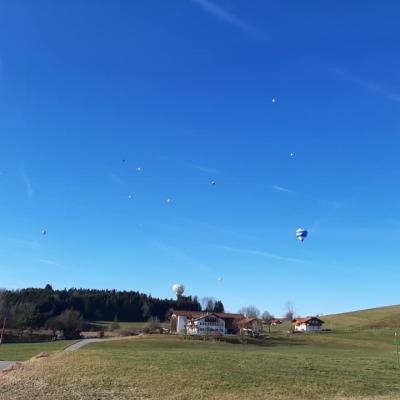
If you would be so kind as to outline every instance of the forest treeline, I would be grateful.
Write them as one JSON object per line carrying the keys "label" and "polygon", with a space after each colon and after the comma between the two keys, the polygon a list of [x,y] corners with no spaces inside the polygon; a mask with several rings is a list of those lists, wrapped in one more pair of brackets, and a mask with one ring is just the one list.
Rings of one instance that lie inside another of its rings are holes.
{"label": "forest treeline", "polygon": [[[6,317],[8,327],[15,328],[31,329],[46,326],[46,321],[53,319],[68,310],[78,311],[85,321],[108,321],[117,320],[123,322],[136,322],[146,321],[151,317],[156,317],[161,321],[166,320],[171,309],[182,310],[201,311],[202,307],[197,297],[185,296],[180,296],[176,299],[160,299],[135,291],[100,290],[94,289],[79,289],[75,288],[60,290],[54,290],[49,284],[44,288],[29,288],[17,290],[0,290],[0,317],[2,322]],[[222,302],[207,298],[203,310],[219,312],[224,311]]]}

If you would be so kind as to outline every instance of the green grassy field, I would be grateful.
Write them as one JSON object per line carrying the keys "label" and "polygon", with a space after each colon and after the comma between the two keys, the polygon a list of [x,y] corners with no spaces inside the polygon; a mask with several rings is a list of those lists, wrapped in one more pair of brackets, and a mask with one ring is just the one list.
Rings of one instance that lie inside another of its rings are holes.
{"label": "green grassy field", "polygon": [[46,359],[30,364],[24,365],[18,370],[4,373],[0,380],[0,393],[8,393],[4,399],[17,398],[21,400],[34,398],[71,399],[247,399],[400,399],[400,370],[397,365],[393,335],[399,324],[400,307],[390,307],[380,309],[322,317],[335,331],[316,334],[286,334],[287,326],[274,327],[272,337],[264,341],[251,344],[235,344],[220,342],[207,342],[196,340],[185,340],[181,337],[165,335],[135,337],[118,341],[92,344],[73,354],[57,353]]}
{"label": "green grassy field", "polygon": [[5,343],[0,345],[0,360],[15,361],[24,361],[42,352],[52,353],[56,351],[62,350],[67,347],[76,342],[75,340],[64,340],[62,341],[58,341],[39,343]]}
{"label": "green grassy field", "polygon": [[[130,328],[139,330],[143,330],[145,326],[146,322],[118,322],[118,325],[119,323],[121,329],[126,329]],[[90,323],[105,330],[109,328],[112,323],[112,321],[94,321]],[[166,328],[170,326],[169,322],[167,323],[162,323],[161,325]]]}

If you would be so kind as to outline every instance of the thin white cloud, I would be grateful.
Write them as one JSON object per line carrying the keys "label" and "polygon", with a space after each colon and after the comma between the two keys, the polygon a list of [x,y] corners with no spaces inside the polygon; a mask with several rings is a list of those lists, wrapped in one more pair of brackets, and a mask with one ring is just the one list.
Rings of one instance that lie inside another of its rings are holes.
{"label": "thin white cloud", "polygon": [[111,181],[115,184],[119,186],[126,187],[127,185],[127,183],[120,177],[116,174],[111,171],[110,170],[107,174],[107,176],[110,180]]}
{"label": "thin white cloud", "polygon": [[173,257],[179,259],[183,260],[185,263],[193,266],[199,269],[203,269],[203,270],[207,269],[207,266],[200,262],[196,259],[189,255],[187,253],[176,247],[168,244],[159,242],[160,241],[151,240],[150,243],[152,246]]}
{"label": "thin white cloud", "polygon": [[263,36],[259,30],[254,27],[231,12],[218,5],[211,1],[207,0],[191,0],[195,3],[200,6],[203,10],[209,14],[218,18],[236,27],[254,35],[256,35],[261,38]]}
{"label": "thin white cloud", "polygon": [[8,237],[4,236],[0,236],[0,240],[4,242],[8,243],[12,245],[22,246],[30,249],[37,250],[41,249],[41,245],[40,243],[36,241],[23,239]]}
{"label": "thin white cloud", "polygon": [[29,178],[25,172],[23,170],[22,174],[22,178],[28,198],[32,198],[34,193],[32,185]]}
{"label": "thin white cloud", "polygon": [[389,90],[383,86],[377,83],[366,80],[352,74],[345,70],[338,68],[331,68],[330,70],[335,74],[350,82],[351,82],[376,93],[380,95],[396,102],[400,102],[400,94],[395,93]]}
{"label": "thin white cloud", "polygon": [[244,254],[259,256],[277,260],[287,262],[303,264],[308,265],[316,265],[317,263],[307,260],[300,259],[283,256],[278,255],[263,251],[248,249],[234,247],[222,245],[209,245],[212,247],[233,252]]}
{"label": "thin white cloud", "polygon": [[217,169],[211,167],[205,166],[198,164],[187,164],[190,168],[203,172],[211,174],[222,174],[220,173],[222,172]]}
{"label": "thin white cloud", "polygon": [[59,267],[63,267],[62,264],[59,263],[53,260],[47,259],[39,258],[37,259],[32,260],[36,262],[37,262],[51,266]]}
{"label": "thin white cloud", "polygon": [[271,188],[277,191],[279,191],[289,193],[293,193],[293,191],[289,189],[276,185],[271,185]]}

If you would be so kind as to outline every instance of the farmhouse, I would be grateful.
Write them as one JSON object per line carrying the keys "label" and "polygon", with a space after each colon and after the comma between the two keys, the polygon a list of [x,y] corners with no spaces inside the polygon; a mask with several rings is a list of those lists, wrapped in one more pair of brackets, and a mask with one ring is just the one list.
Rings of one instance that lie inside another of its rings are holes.
{"label": "farmhouse", "polygon": [[278,319],[273,319],[271,324],[275,326],[278,325],[282,324],[282,320]]}
{"label": "farmhouse", "polygon": [[301,318],[297,318],[292,321],[294,324],[294,330],[300,332],[317,332],[322,330],[322,324],[325,322],[320,319],[316,317],[305,317]]}
{"label": "farmhouse", "polygon": [[245,318],[241,320],[240,320],[239,324],[240,328],[240,333],[242,334],[249,335],[258,334],[263,331],[263,324],[261,320],[260,319],[251,317],[252,318]]}
{"label": "farmhouse", "polygon": [[207,315],[194,319],[188,320],[186,327],[186,333],[192,335],[213,335],[217,334],[224,335],[225,333],[225,321],[214,314],[207,314]]}
{"label": "farmhouse", "polygon": [[[192,327],[196,320],[199,322],[206,322],[200,318],[212,315],[223,320],[225,325],[223,334],[228,333],[236,333],[238,330],[238,322],[244,318],[243,314],[221,313],[210,313],[199,311],[195,311],[177,310],[171,312],[170,317],[170,331],[173,333],[177,333],[182,334],[186,333],[187,328],[192,329],[191,334],[193,334],[193,329]],[[220,331],[219,321],[215,319],[215,324],[219,327],[217,331]],[[201,330],[196,329],[197,334],[200,334]],[[211,325],[203,325],[204,328],[206,326],[211,327]],[[201,325],[197,324],[200,329]],[[212,321],[207,321],[209,324]],[[216,326],[214,330],[217,330]]]}

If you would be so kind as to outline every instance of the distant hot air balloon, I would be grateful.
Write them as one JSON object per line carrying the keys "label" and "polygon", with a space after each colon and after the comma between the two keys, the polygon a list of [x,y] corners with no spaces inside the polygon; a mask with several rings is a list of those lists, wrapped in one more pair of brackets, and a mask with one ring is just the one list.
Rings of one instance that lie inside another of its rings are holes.
{"label": "distant hot air balloon", "polygon": [[180,284],[174,284],[172,288],[173,291],[177,296],[181,296],[184,292],[185,288],[184,285]]}
{"label": "distant hot air balloon", "polygon": [[277,100],[274,96],[271,100],[272,103],[276,103],[277,101]]}
{"label": "distant hot air balloon", "polygon": [[294,158],[295,157],[295,153],[293,152],[291,152],[290,155],[291,158]]}
{"label": "distant hot air balloon", "polygon": [[300,228],[296,230],[296,236],[302,243],[304,240],[308,235],[308,231],[302,228]]}
{"label": "distant hot air balloon", "polygon": [[222,282],[223,278],[222,280],[222,277],[218,277],[218,281],[221,282]]}
{"label": "distant hot air balloon", "polygon": [[141,172],[142,168],[143,167],[138,166],[140,167],[137,167],[137,171],[140,172]]}
{"label": "distant hot air balloon", "polygon": [[213,179],[211,182],[212,185],[215,185],[216,183]]}
{"label": "distant hot air balloon", "polygon": [[43,229],[42,231],[42,235],[46,235],[47,234],[47,230]]}

